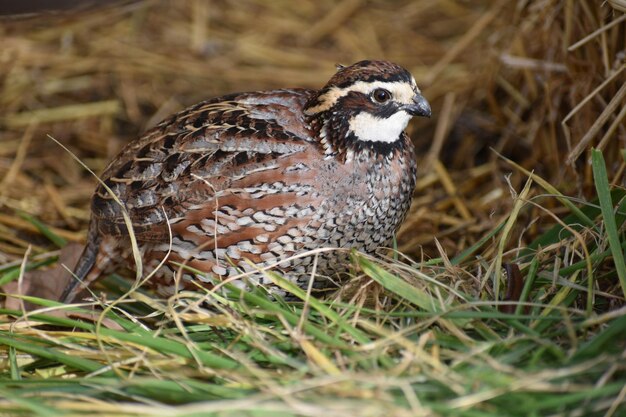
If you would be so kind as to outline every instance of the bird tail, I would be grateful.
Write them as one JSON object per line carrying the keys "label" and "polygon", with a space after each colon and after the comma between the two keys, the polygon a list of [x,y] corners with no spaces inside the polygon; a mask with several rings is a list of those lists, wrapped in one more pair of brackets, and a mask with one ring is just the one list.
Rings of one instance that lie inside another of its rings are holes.
{"label": "bird tail", "polygon": [[96,264],[96,260],[99,252],[100,244],[100,240],[94,224],[91,224],[88,236],[87,243],[75,267],[71,278],[64,290],[60,299],[61,302],[70,303],[87,284],[92,280],[87,278],[90,273]]}

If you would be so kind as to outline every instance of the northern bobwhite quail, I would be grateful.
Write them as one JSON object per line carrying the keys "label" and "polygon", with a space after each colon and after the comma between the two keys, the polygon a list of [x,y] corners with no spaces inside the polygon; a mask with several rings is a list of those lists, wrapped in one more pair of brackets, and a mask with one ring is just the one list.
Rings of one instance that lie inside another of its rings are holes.
{"label": "northern bobwhite quail", "polygon": [[[124,265],[134,265],[128,229],[123,218],[123,210],[128,213],[141,254],[144,272],[153,269],[167,256],[167,261],[147,284],[164,296],[183,288],[209,287],[221,279],[273,264],[289,279],[304,287],[309,281],[315,255],[292,258],[296,254],[323,247],[354,248],[369,253],[389,244],[409,208],[416,177],[416,162],[412,143],[404,130],[413,115],[430,117],[431,110],[410,73],[396,64],[384,61],[361,61],[351,66],[341,67],[321,90],[289,89],[233,94],[201,102],[163,121],[140,138],[128,144],[106,169],[92,199],[88,243],[75,269],[75,277],[65,290],[62,299],[69,303],[82,288],[104,274]],[[346,269],[345,252],[331,251],[318,255],[316,286],[325,286],[327,278]],[[194,274],[183,268],[180,283],[173,277],[182,264],[204,273]],[[251,279],[272,286],[261,274],[253,274]],[[121,203],[116,202],[111,193],[115,194]]]}

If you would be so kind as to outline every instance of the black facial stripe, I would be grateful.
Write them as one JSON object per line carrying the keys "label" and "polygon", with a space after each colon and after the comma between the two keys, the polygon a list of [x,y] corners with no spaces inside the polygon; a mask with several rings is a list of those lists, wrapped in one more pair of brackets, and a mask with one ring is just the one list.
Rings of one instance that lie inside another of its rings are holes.
{"label": "black facial stripe", "polygon": [[350,91],[345,95],[339,98],[335,104],[334,104],[333,108],[338,109],[348,114],[354,114],[363,110],[373,112],[380,104],[373,103],[370,96],[358,91]]}
{"label": "black facial stripe", "polygon": [[349,132],[345,139],[344,146],[351,149],[357,153],[362,151],[369,150],[381,155],[388,155],[395,151],[400,151],[404,149],[405,145],[404,141],[399,138],[405,133],[400,133],[398,140],[392,142],[370,141],[359,140],[353,132]]}
{"label": "black facial stripe", "polygon": [[374,111],[369,112],[374,116],[381,118],[387,118],[398,112],[400,106],[395,102],[391,101],[383,105],[377,105]]}
{"label": "black facial stripe", "polygon": [[380,118],[387,118],[398,112],[400,105],[392,99],[388,102],[383,104],[373,102],[370,96],[359,92],[353,91],[340,98],[333,108],[342,110],[347,116],[356,114],[362,112],[366,112]]}

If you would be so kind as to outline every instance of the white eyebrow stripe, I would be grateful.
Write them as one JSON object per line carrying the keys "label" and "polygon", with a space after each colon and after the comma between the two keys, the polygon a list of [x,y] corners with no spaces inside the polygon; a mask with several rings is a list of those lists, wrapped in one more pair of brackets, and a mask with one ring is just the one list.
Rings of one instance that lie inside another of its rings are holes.
{"label": "white eyebrow stripe", "polygon": [[372,82],[358,81],[348,87],[343,88],[333,87],[319,98],[320,102],[317,106],[307,109],[306,114],[312,114],[328,110],[341,98],[353,91],[359,92],[367,95],[377,88],[382,88],[391,92],[394,98],[394,100],[405,104],[411,104],[413,96],[420,90],[414,85],[409,84],[405,81],[398,81],[390,82],[378,81]]}

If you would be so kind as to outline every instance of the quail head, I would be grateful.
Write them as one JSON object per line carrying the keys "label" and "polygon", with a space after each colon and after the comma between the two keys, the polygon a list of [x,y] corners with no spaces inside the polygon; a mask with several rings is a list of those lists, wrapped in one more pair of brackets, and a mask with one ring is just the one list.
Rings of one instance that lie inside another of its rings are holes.
{"label": "quail head", "polygon": [[87,245],[74,271],[75,276],[61,297],[67,302],[101,276],[123,266],[134,266],[129,225],[137,242],[142,268],[146,273],[160,266],[146,284],[162,295],[170,295],[182,289],[209,288],[226,278],[249,272],[248,282],[264,284],[277,293],[282,293],[259,270],[270,265],[304,288],[312,278],[316,287],[325,287],[347,267],[346,251],[310,251],[320,248],[355,248],[368,254],[388,244],[408,211],[416,178],[416,162],[412,142],[404,131],[412,116],[430,116],[431,111],[409,71],[393,63],[384,61],[364,61],[340,68],[322,89],[286,89],[233,94],[198,103],[170,117],[133,142],[129,143],[105,170],[93,197]]}

